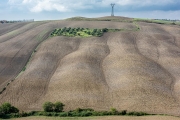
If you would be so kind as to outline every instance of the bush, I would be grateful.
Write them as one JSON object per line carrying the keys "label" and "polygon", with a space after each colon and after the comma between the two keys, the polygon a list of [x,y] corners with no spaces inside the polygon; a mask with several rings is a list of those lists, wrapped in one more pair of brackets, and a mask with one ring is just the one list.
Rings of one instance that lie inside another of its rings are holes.
{"label": "bush", "polygon": [[54,110],[54,104],[51,102],[46,102],[43,104],[43,108],[45,112],[53,112]]}
{"label": "bush", "polygon": [[6,114],[10,114],[11,112],[11,107],[12,107],[10,103],[6,103],[2,104],[1,108],[3,113]]}
{"label": "bush", "polygon": [[95,111],[93,111],[92,114],[94,116],[99,116],[99,112]]}
{"label": "bush", "polygon": [[7,118],[11,117],[12,112],[13,113],[19,113],[19,110],[15,107],[13,106],[9,103],[4,103],[4,105],[3,103],[1,107],[0,105],[0,117],[6,118],[9,117]]}
{"label": "bush", "polygon": [[68,116],[68,112],[62,112],[58,115],[61,117],[67,117]]}
{"label": "bush", "polygon": [[0,106],[0,117],[4,115],[2,108]]}
{"label": "bush", "polygon": [[11,105],[10,113],[19,113],[19,111],[16,107],[12,106]]}
{"label": "bush", "polygon": [[149,115],[149,114],[142,112],[131,112],[127,113],[127,115],[136,116],[140,116]]}
{"label": "bush", "polygon": [[80,114],[81,118],[82,117],[92,116],[92,112],[90,111],[82,111]]}
{"label": "bush", "polygon": [[114,108],[111,108],[111,114],[114,115],[118,115],[118,111]]}
{"label": "bush", "polygon": [[27,114],[30,116],[32,116],[36,114],[37,112],[36,111],[32,111]]}
{"label": "bush", "polygon": [[64,104],[60,102],[56,102],[54,105],[54,111],[57,112],[62,112],[63,111],[63,107],[66,106]]}
{"label": "bush", "polygon": [[107,28],[103,28],[102,31],[103,32],[108,32],[108,29]]}
{"label": "bush", "polygon": [[29,114],[23,111],[21,112],[23,113],[19,113],[19,117],[25,117],[29,116]]}
{"label": "bush", "polygon": [[120,114],[122,115],[126,115],[127,114],[127,110],[123,110]]}

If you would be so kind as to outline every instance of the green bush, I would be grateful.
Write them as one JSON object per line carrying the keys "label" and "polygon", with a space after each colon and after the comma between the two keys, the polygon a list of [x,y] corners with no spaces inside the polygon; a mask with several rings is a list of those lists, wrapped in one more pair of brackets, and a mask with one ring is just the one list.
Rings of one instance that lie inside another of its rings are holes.
{"label": "green bush", "polygon": [[1,106],[0,109],[0,117],[4,115],[2,108]]}
{"label": "green bush", "polygon": [[38,113],[36,111],[32,111],[28,113],[29,116],[33,116]]}
{"label": "green bush", "polygon": [[127,110],[124,110],[120,112],[120,115],[126,115],[127,114]]}
{"label": "green bush", "polygon": [[82,117],[92,116],[92,112],[90,111],[82,111],[80,114],[81,118]]}
{"label": "green bush", "polygon": [[62,112],[63,110],[64,104],[60,102],[56,102],[54,105],[54,111],[57,112]]}
{"label": "green bush", "polygon": [[69,112],[63,112],[59,113],[60,118],[61,117],[65,117],[69,116],[68,113]]}
{"label": "green bush", "polygon": [[53,112],[54,110],[54,104],[51,102],[46,102],[43,104],[43,108],[45,112]]}
{"label": "green bush", "polygon": [[19,115],[19,117],[25,117],[30,116],[29,113],[27,113],[23,111],[17,115]]}
{"label": "green bush", "polygon": [[10,113],[19,113],[19,109],[15,108],[17,107],[11,106]]}
{"label": "green bush", "polygon": [[[0,108],[0,118],[10,118],[11,116],[11,114],[16,115],[18,115],[15,113],[19,113],[19,110],[15,107],[13,106],[9,103],[5,103],[1,105]],[[16,114],[13,114],[14,113]]]}
{"label": "green bush", "polygon": [[6,114],[10,114],[11,112],[11,107],[12,107],[10,103],[6,103],[2,104],[1,108],[3,113]]}
{"label": "green bush", "polygon": [[103,32],[108,32],[108,29],[107,28],[103,28],[102,31]]}
{"label": "green bush", "polygon": [[111,111],[110,111],[112,115],[118,115],[118,111],[114,108],[111,108]]}
{"label": "green bush", "polygon": [[63,103],[59,102],[57,102],[54,104],[51,102],[45,102],[43,105],[44,112],[62,112],[63,110],[64,105],[65,106]]}
{"label": "green bush", "polygon": [[149,115],[149,114],[142,112],[133,112],[135,111],[127,113],[127,115],[134,116],[140,116]]}

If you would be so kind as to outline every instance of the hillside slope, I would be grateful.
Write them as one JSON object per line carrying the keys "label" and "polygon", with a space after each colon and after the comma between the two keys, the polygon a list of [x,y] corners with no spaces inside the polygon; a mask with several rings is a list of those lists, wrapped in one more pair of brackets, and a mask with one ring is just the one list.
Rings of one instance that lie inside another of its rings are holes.
{"label": "hillside slope", "polygon": [[[7,33],[0,36],[0,60],[0,71],[0,88],[3,88],[7,83],[13,79],[15,79],[6,89],[0,96],[0,103],[9,102],[23,110],[41,110],[43,102],[48,101],[54,102],[59,100],[66,104],[65,109],[69,110],[77,108],[92,108],[98,110],[108,110],[113,107],[119,110],[138,111],[142,111],[152,113],[158,113],[175,115],[179,115],[180,91],[180,27],[171,25],[163,25],[139,22],[140,31],[130,31],[110,32],[105,34],[101,37],[79,38],[79,37],[72,38],[66,37],[56,37],[48,38],[49,33],[55,28],[68,27],[99,28],[114,28],[135,29],[136,27],[133,23],[129,23],[106,21],[50,21],[48,22],[30,23],[23,26],[16,30],[17,35],[8,36]],[[25,71],[18,75],[28,61],[32,53],[37,46],[38,47],[26,67]],[[47,39],[45,42],[41,41]]]}

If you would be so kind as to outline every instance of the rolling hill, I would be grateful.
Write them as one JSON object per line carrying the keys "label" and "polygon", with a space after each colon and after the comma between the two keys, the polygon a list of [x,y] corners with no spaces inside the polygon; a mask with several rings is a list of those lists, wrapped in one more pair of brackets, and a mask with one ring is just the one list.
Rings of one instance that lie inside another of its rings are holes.
{"label": "rolling hill", "polygon": [[[78,18],[72,18],[67,20],[34,22],[26,23],[0,24],[0,90],[4,89],[0,96],[0,103],[9,102],[24,111],[41,110],[44,102],[49,101],[53,102],[60,101],[66,105],[64,110],[71,110],[77,108],[92,108],[96,110],[108,110],[111,108],[115,108],[119,110],[140,111],[159,114],[180,115],[180,30],[180,26],[176,25],[172,25],[149,23],[139,21],[134,23],[133,19],[121,17],[103,17],[94,19]],[[89,38],[59,36],[55,37],[48,37],[54,29],[63,27],[97,28],[124,29],[123,31],[115,32],[107,32],[101,37],[87,37]],[[137,26],[141,29],[136,31]]]}

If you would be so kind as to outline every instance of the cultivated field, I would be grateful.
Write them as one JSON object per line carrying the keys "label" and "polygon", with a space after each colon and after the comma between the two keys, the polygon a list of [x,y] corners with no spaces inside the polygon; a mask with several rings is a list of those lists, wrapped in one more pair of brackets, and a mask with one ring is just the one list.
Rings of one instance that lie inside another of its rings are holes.
{"label": "cultivated field", "polygon": [[[41,110],[44,102],[49,101],[53,102],[60,101],[66,105],[64,110],[70,110],[78,108],[92,108],[96,110],[108,110],[115,107],[117,110],[140,111],[151,113],[161,114],[180,115],[180,33],[180,26],[176,25],[162,25],[153,23],[137,22],[140,30],[133,30],[137,28],[136,23],[128,22],[104,21],[100,18],[102,21],[78,21],[69,20],[40,22],[26,23],[16,28],[16,23],[12,24],[0,25],[0,90],[7,86],[0,96],[0,103],[8,102],[24,111]],[[87,38],[59,36],[57,37],[48,37],[53,29],[68,27],[76,28],[78,27],[89,28],[127,29],[123,31],[105,33],[102,37],[91,37]],[[124,21],[126,18],[115,18]],[[111,19],[106,16],[104,19]],[[10,84],[7,83],[13,80]]]}

